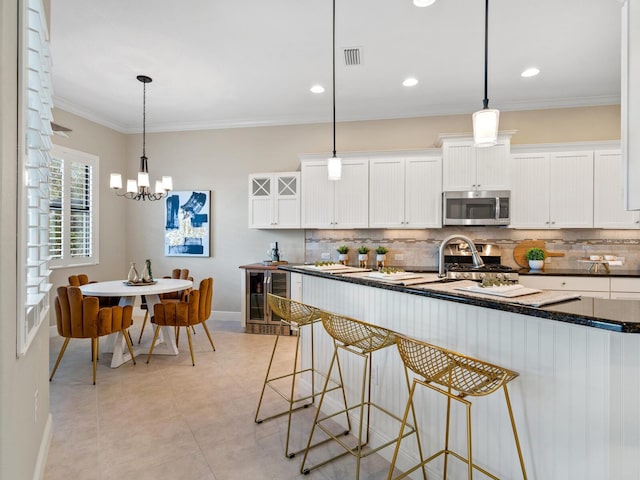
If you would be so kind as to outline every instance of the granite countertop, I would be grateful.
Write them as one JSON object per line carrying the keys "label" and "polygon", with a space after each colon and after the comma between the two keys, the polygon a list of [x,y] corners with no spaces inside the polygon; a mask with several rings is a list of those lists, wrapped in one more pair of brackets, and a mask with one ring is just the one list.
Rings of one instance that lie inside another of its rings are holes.
{"label": "granite countertop", "polygon": [[[615,267],[611,267],[611,271],[609,273],[602,271],[596,273],[588,271],[587,267],[582,268],[559,268],[538,270],[521,269],[516,271],[521,275],[575,276],[600,277],[635,277],[640,278],[640,268],[636,269],[619,269]],[[405,271],[427,273],[438,273],[438,266],[397,266]],[[375,268],[373,265],[368,268]],[[388,266],[395,267],[393,264]]]}
{"label": "granite countertop", "polygon": [[[540,307],[536,307],[512,303],[507,298],[494,299],[474,297],[452,289],[444,291],[428,290],[427,287],[406,286],[385,283],[360,277],[320,272],[292,265],[278,267],[283,270],[345,282],[363,285],[450,301],[505,311],[573,324],[625,333],[640,333],[640,300],[614,300],[585,297],[577,299]],[[560,275],[574,275],[568,270],[557,270],[565,273],[556,273],[556,269],[535,274]],[[424,268],[413,270],[409,267],[402,267],[406,271],[429,273],[437,272],[437,269]],[[640,276],[636,274],[628,274],[623,276]],[[604,274],[595,274],[600,277]],[[434,285],[444,285],[440,283]]]}

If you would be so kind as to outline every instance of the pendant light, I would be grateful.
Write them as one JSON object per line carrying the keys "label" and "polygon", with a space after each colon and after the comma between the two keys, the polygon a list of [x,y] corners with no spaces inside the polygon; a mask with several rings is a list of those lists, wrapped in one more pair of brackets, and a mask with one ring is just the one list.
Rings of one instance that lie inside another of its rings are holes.
{"label": "pendant light", "polygon": [[328,159],[327,168],[328,166],[328,180],[341,180],[342,164],[341,158],[336,157],[336,112],[335,89],[335,47],[335,0],[333,0],[333,34],[332,36],[333,40],[332,45],[333,63],[333,84],[332,88],[333,96],[333,153],[332,157]]}
{"label": "pendant light", "polygon": [[151,194],[148,167],[148,159],[146,156],[146,84],[153,82],[150,77],[143,75],[139,75],[135,78],[143,84],[143,128],[142,137],[143,143],[142,155],[140,158],[140,169],[137,175],[137,181],[134,179],[127,179],[127,188],[125,193],[118,193],[122,186],[122,176],[118,173],[111,173],[110,178],[110,188],[114,189],[116,195],[137,201],[142,200],[156,201],[166,197],[169,191],[173,190],[172,177],[163,175],[162,180],[155,181],[155,191]]}
{"label": "pendant light", "polygon": [[497,141],[499,120],[499,110],[495,109],[489,109],[488,105],[489,101],[487,97],[488,59],[488,16],[489,0],[485,0],[485,22],[484,73],[484,93],[483,106],[482,110],[475,112],[472,117],[474,138],[475,146],[479,147],[496,145]]}

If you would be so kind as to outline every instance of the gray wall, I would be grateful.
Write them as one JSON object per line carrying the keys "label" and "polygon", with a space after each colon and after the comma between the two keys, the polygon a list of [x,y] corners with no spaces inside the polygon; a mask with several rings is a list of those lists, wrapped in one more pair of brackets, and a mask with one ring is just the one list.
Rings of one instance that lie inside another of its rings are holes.
{"label": "gray wall", "polygon": [[[147,134],[147,153],[152,180],[164,175],[173,175],[175,190],[210,190],[212,202],[211,237],[211,255],[207,258],[165,257],[163,253],[164,202],[134,202],[118,198],[108,189],[108,174],[114,170],[132,178],[137,170],[141,153],[141,135],[123,135],[66,112],[55,110],[55,121],[73,129],[69,139],[55,138],[55,143],[99,155],[101,164],[100,209],[100,265],[89,269],[65,269],[54,273],[54,284],[64,284],[69,273],[86,270],[92,279],[125,278],[129,260],[141,265],[147,257],[152,260],[154,276],[166,275],[175,267],[188,267],[196,281],[210,275],[215,278],[214,310],[239,312],[241,275],[237,266],[264,260],[270,242],[278,241],[286,260],[299,263],[305,259],[305,238],[303,230],[251,230],[247,229],[248,189],[248,173],[299,170],[299,154],[329,152],[332,145],[331,124],[322,124],[160,133]],[[518,130],[511,140],[513,144],[616,140],[620,138],[620,106],[600,107],[501,113],[501,130]],[[471,132],[471,115],[340,123],[337,129],[338,152],[431,148],[440,133]]]}
{"label": "gray wall", "polygon": [[[46,446],[51,427],[51,418],[49,412],[49,385],[48,381],[49,333],[45,325],[40,329],[25,356],[16,358],[16,336],[17,289],[22,287],[16,285],[16,254],[18,247],[16,242],[17,180],[17,106],[17,37],[18,1],[1,1],[0,6],[0,226],[1,245],[0,254],[0,326],[0,479],[24,480],[33,478],[42,442]],[[34,394],[38,390],[38,416],[34,417]],[[43,447],[42,454],[47,453]]]}

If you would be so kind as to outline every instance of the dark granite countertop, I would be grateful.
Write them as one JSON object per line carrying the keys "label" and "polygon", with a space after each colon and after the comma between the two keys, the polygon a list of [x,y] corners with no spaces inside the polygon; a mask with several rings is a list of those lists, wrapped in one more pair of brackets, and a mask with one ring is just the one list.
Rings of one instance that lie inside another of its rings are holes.
{"label": "dark granite countertop", "polygon": [[[345,282],[363,285],[428,297],[527,315],[557,321],[625,333],[640,333],[640,300],[613,300],[585,297],[578,299],[541,307],[534,307],[509,303],[504,300],[497,300],[474,298],[450,291],[445,293],[398,285],[387,284],[377,281],[315,271],[298,267],[294,265],[287,265],[278,267],[283,270]],[[422,268],[414,270],[409,267],[403,267],[405,271],[436,272],[437,269]],[[561,275],[554,270],[536,274]],[[565,272],[564,275],[571,275],[568,270],[558,270]],[[628,274],[626,276],[640,276]]]}
{"label": "dark granite countertop", "polygon": [[[602,271],[596,273],[590,272],[586,268],[560,268],[537,270],[521,269],[516,271],[521,275],[554,276],[575,276],[598,277],[621,277],[640,278],[640,268],[636,269],[620,269],[612,267],[609,273]],[[438,272],[438,266],[397,266],[403,270],[413,272],[434,273]],[[370,265],[369,268],[376,268]],[[393,264],[388,266],[394,267]]]}

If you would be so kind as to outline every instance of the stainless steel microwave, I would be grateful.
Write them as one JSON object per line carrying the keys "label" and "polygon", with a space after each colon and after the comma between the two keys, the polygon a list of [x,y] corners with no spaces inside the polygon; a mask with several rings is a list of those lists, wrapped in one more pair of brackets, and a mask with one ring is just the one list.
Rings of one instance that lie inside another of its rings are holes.
{"label": "stainless steel microwave", "polygon": [[508,225],[510,222],[510,191],[449,191],[443,193],[443,225]]}

